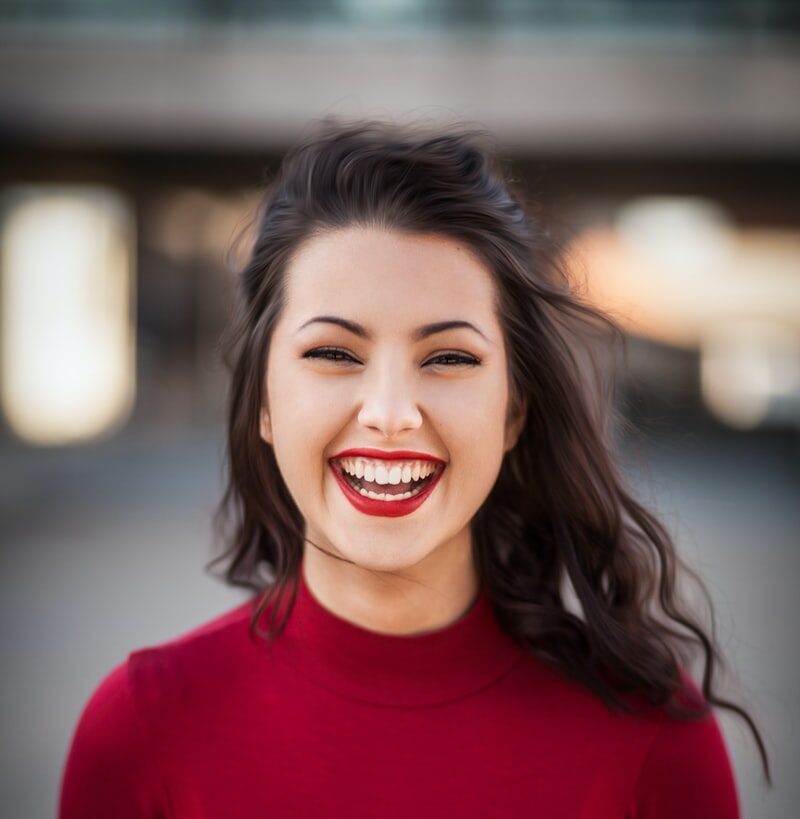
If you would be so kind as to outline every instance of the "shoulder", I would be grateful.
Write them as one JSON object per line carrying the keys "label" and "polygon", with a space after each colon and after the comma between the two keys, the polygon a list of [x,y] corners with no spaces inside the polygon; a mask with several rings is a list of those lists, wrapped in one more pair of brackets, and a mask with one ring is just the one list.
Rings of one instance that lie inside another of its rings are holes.
{"label": "shoulder", "polygon": [[217,684],[229,686],[236,671],[247,657],[250,646],[248,629],[255,600],[250,599],[195,627],[163,642],[140,648],[130,653],[127,659],[127,684],[140,712],[142,721],[148,722],[159,709],[168,708],[190,692],[202,691]]}
{"label": "shoulder", "polygon": [[[697,720],[675,718],[661,711],[656,718],[651,738],[644,751],[636,782],[632,819],[658,819],[670,816],[681,816],[687,819],[713,816],[722,819],[737,819],[740,815],[739,799],[732,764],[719,722],[712,710]],[[705,704],[701,690],[686,672],[681,670],[683,684],[676,697],[677,703],[694,709]]]}
{"label": "shoulder", "polygon": [[178,696],[188,677],[201,682],[204,675],[220,673],[223,663],[230,673],[232,659],[247,640],[247,631],[253,600],[227,610],[223,613],[169,640],[136,649],[103,676],[86,703],[80,717],[78,730],[83,740],[102,745],[132,745],[152,728],[154,713]]}
{"label": "shoulder", "polygon": [[79,741],[85,749],[94,752],[103,752],[122,743],[130,747],[135,746],[141,739],[141,726],[129,683],[130,657],[117,665],[105,675],[91,694],[80,715],[75,739]]}
{"label": "shoulder", "polygon": [[148,754],[148,741],[130,686],[130,660],[126,659],[111,670],[93,691],[80,714],[62,773],[59,814],[60,819],[84,816],[99,816],[104,809],[111,815],[125,802],[130,813],[115,813],[119,816],[139,816],[138,809],[155,796],[158,788],[151,789],[152,775]]}
{"label": "shoulder", "polygon": [[103,676],[87,700],[78,718],[62,773],[59,818],[108,815],[121,817],[150,815],[162,798],[163,756],[171,751],[165,740],[177,728],[182,692],[189,688],[207,690],[217,678],[230,673],[233,659],[247,640],[247,629],[253,604],[251,599],[188,631],[162,643],[135,650]]}

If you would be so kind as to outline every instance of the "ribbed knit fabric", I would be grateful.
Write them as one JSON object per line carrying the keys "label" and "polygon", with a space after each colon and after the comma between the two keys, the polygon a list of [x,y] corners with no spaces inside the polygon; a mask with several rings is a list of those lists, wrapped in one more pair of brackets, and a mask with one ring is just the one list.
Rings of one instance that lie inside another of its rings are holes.
{"label": "ribbed knit fabric", "polygon": [[[611,713],[595,695],[517,646],[498,626],[484,589],[462,618],[445,628],[411,636],[386,635],[365,629],[333,615],[316,600],[301,575],[300,591],[285,632],[271,646],[247,633],[253,600],[178,638],[133,652],[104,678],[89,699],[79,719],[63,771],[59,819],[171,817],[178,819],[332,818],[535,817],[549,819],[739,819],[736,782],[725,743],[714,714],[697,723],[674,720],[653,708],[638,714]],[[699,696],[698,688],[686,677],[688,695]]]}

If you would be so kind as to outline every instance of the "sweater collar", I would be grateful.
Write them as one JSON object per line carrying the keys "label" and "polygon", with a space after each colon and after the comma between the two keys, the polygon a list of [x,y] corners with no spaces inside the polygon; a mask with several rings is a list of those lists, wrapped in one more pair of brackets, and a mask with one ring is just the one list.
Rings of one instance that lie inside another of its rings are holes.
{"label": "sweater collar", "polygon": [[306,582],[301,568],[298,579],[298,593],[288,621],[276,647],[280,656],[297,670],[322,687],[354,699],[380,705],[408,707],[430,705],[469,695],[493,683],[525,654],[499,626],[495,619],[490,601],[483,585],[469,609],[456,621],[440,629],[412,635],[393,635],[372,631],[341,618],[323,606],[314,596]]}

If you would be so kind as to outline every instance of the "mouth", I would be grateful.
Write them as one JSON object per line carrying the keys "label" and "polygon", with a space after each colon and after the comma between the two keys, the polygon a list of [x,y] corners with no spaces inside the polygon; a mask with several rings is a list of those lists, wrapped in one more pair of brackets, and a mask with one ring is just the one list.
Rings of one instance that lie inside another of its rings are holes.
{"label": "mouth", "polygon": [[[404,468],[396,467],[390,470],[384,469],[382,474],[370,468],[364,470],[361,464],[356,471],[350,458],[347,470],[339,459],[335,458],[328,461],[338,484],[347,498],[356,509],[367,514],[390,516],[398,516],[408,514],[421,506],[430,495],[434,487],[438,482],[445,468],[444,463],[420,462],[413,470],[409,465]],[[384,481],[390,482],[378,482],[377,477]],[[363,472],[360,477],[355,472]]]}

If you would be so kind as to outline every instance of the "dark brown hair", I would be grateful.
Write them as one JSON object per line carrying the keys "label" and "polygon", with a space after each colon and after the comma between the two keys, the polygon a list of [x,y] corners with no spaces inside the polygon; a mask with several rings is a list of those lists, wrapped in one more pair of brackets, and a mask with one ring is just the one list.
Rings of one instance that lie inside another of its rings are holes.
{"label": "dark brown hair", "polygon": [[[236,312],[222,346],[231,377],[227,422],[227,487],[214,519],[225,550],[208,565],[225,562],[224,581],[263,595],[252,616],[251,633],[271,599],[270,629],[258,635],[269,640],[281,633],[294,601],[304,544],[304,521],[282,478],[272,450],[258,435],[265,369],[272,331],[283,308],[286,265],[301,244],[317,233],[356,224],[416,233],[433,233],[467,243],[491,273],[496,285],[498,317],[508,350],[509,415],[527,399],[525,425],[516,446],[506,454],[496,483],[472,521],[474,559],[501,627],[524,648],[594,691],[610,707],[631,710],[621,694],[634,691],[679,718],[702,719],[714,705],[732,710],[746,720],[758,745],[767,781],[771,784],[767,751],[753,720],[744,709],[713,692],[715,662],[726,667],[715,640],[712,604],[702,581],[679,557],[664,526],[632,496],[617,468],[610,443],[611,421],[624,424],[611,407],[611,382],[596,355],[596,335],[625,344],[619,326],[585,300],[536,210],[516,188],[487,130],[462,126],[433,127],[378,121],[346,121],[330,117],[322,120],[285,157],[257,212],[250,256],[239,275]],[[676,582],[679,570],[694,580],[705,596],[711,616],[710,636],[680,599]],[[682,669],[699,649],[703,654],[702,701],[695,709],[684,708],[675,697],[685,681]],[[571,592],[581,611],[570,610],[565,597]]]}

